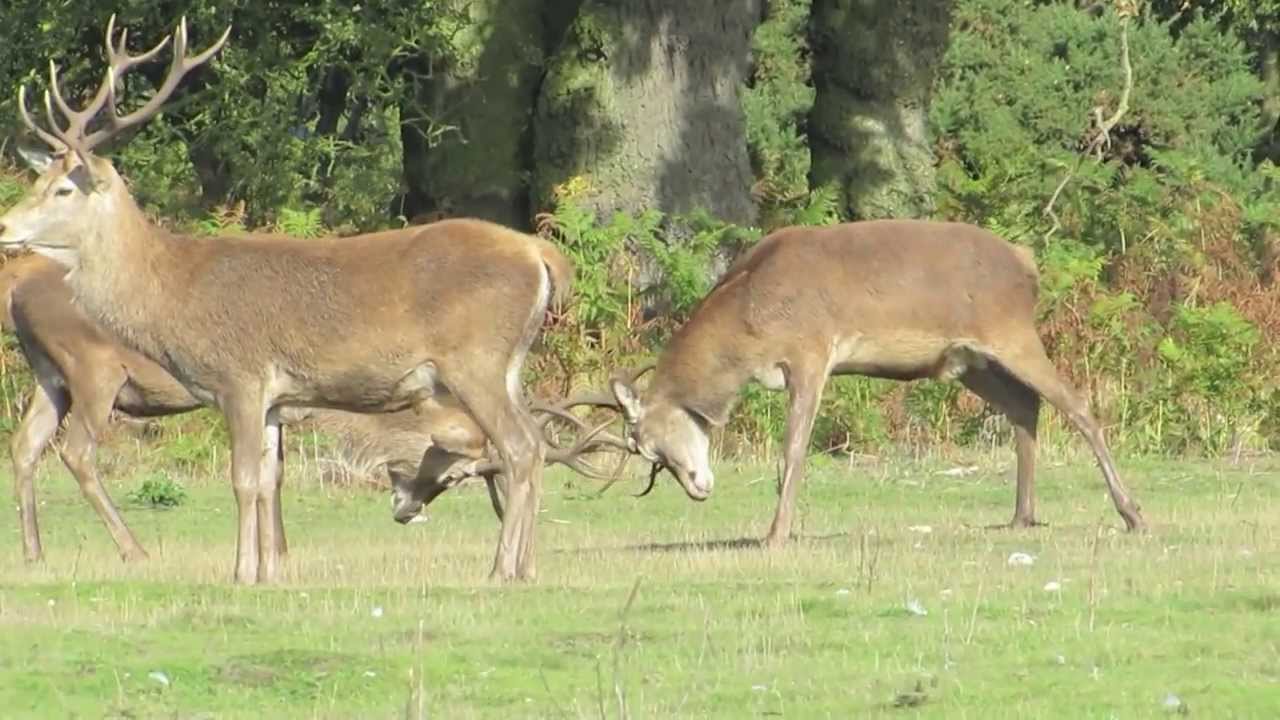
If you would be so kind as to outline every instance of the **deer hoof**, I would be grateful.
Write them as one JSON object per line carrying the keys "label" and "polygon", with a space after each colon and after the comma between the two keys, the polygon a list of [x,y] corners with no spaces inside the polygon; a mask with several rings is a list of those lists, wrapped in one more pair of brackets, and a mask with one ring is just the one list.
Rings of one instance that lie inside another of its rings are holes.
{"label": "deer hoof", "polygon": [[762,541],[762,546],[769,549],[776,549],[785,546],[790,540],[789,534],[775,533],[771,532]]}
{"label": "deer hoof", "polygon": [[996,530],[1007,530],[1040,527],[1047,527],[1048,523],[1042,522],[1037,520],[1032,517],[1016,517],[1008,523],[995,524],[987,526],[987,529]]}

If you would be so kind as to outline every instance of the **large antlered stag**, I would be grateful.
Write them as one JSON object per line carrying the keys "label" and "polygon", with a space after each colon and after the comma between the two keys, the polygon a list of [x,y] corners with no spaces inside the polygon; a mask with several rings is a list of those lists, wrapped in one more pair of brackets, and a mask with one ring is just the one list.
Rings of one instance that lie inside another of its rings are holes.
{"label": "large antlered stag", "polygon": [[1013,526],[1036,525],[1033,488],[1038,415],[1042,398],[1063,412],[1092,448],[1116,508],[1130,531],[1145,525],[1139,510],[1122,485],[1098,424],[1081,397],[1061,380],[1046,354],[1034,323],[1039,279],[1031,253],[979,228],[965,224],[885,219],[819,228],[787,228],[774,232],[733,263],[661,354],[653,378],[642,394],[621,377],[611,382],[614,398],[624,412],[633,449],[655,465],[651,481],[661,466],[669,469],[693,500],[706,500],[713,488],[708,429],[725,424],[743,386],[752,380],[790,395],[778,507],[765,543],[778,544],[790,536],[794,502],[814,421],[828,376],[854,374],[898,380],[956,379],[1008,416],[1016,431],[1017,487]]}
{"label": "large antlered stag", "polygon": [[[15,334],[36,381],[27,408],[9,440],[25,560],[36,561],[43,557],[33,479],[38,462],[65,418],[66,430],[60,455],[111,536],[124,560],[143,559],[148,555],[128,527],[98,477],[95,452],[113,411],[134,419],[187,413],[202,405],[159,365],[127,348],[94,323],[73,302],[64,267],[38,254],[11,259],[0,271],[0,327]],[[337,436],[346,459],[373,473],[386,471],[393,494],[393,516],[401,523],[412,520],[439,495],[468,477],[479,475],[486,481],[498,517],[502,515],[495,475],[501,469],[489,451],[483,432],[451,396],[442,395],[419,409],[366,415],[324,408],[281,408],[282,424],[306,424]],[[626,449],[622,440],[607,433],[601,425],[591,430],[566,411],[569,407],[535,403],[540,428],[547,432],[560,419],[584,432],[571,447],[548,444],[546,463],[562,463],[591,478],[603,475],[583,460],[582,454],[608,449]],[[282,527],[276,532],[282,554],[286,546]]]}
{"label": "large antlered stag", "polygon": [[[85,108],[75,112],[61,95],[54,65],[44,103],[48,128],[39,128],[29,116],[21,89],[18,104],[25,124],[54,152],[26,154],[42,174],[27,197],[0,219],[0,245],[28,247],[65,265],[76,302],[93,320],[172,374],[197,400],[222,410],[231,436],[232,478],[238,513],[235,579],[244,583],[275,580],[280,572],[279,462],[281,407],[320,406],[363,412],[390,412],[429,403],[438,390],[448,390],[475,420],[495,448],[504,468],[506,505],[491,576],[503,580],[534,577],[534,537],[545,451],[523,402],[519,373],[550,302],[567,294],[573,269],[554,245],[485,221],[454,220],[343,239],[304,240],[278,236],[182,238],[150,223],[109,161],[92,153],[97,145],[156,114],[187,72],[211,58],[225,44],[230,28],[206,51],[188,56],[185,18],[173,36],[173,60],[162,84],[140,108],[121,116],[116,107],[116,86],[126,71],[158,55],[171,38],[138,55],[129,55],[124,32],[116,42],[113,17],[106,31],[107,75]],[[102,112],[106,118],[92,131],[89,125]]]}

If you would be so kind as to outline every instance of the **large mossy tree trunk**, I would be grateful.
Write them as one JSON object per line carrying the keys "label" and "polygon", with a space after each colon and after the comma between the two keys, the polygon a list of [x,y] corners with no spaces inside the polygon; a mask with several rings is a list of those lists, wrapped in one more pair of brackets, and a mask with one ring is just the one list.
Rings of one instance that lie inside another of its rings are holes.
{"label": "large mossy tree trunk", "polygon": [[841,193],[844,216],[857,219],[925,216],[931,211],[935,161],[926,127],[930,94],[939,62],[946,49],[952,0],[814,0],[811,24],[816,100],[810,116],[809,136],[812,155],[811,181],[814,187],[835,182]]}
{"label": "large mossy tree trunk", "polygon": [[458,42],[465,54],[447,67],[420,72],[417,91],[411,106],[402,110],[402,133],[406,187],[404,216],[468,216],[484,218],[516,227],[529,227],[530,215],[527,174],[529,161],[530,121],[544,62],[544,9],[557,0],[474,0],[468,5],[472,23]]}
{"label": "large mossy tree trunk", "polygon": [[572,187],[575,200],[595,210],[604,219],[616,211],[637,213],[651,208],[674,214],[702,208],[727,221],[750,224],[756,215],[751,195],[752,178],[740,95],[749,75],[751,37],[762,16],[762,0],[722,0],[714,3],[683,0],[586,0],[548,63],[534,118],[533,200],[538,209],[553,207],[558,188]]}
{"label": "large mossy tree trunk", "polygon": [[1261,33],[1257,43],[1258,60],[1261,77],[1265,85],[1265,92],[1262,108],[1262,123],[1258,152],[1258,159],[1269,159],[1273,162],[1280,162],[1280,28],[1268,28],[1267,32]]}

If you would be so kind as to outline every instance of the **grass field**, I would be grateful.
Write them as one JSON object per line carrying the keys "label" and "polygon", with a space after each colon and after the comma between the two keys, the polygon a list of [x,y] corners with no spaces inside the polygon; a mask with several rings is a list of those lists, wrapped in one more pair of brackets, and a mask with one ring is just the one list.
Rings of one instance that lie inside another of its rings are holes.
{"label": "grass field", "polygon": [[[597,499],[591,486],[559,472],[549,474],[539,539],[539,582],[501,588],[486,581],[497,529],[483,490],[465,489],[439,502],[429,523],[395,526],[384,493],[320,487],[314,480],[292,477],[285,509],[291,547],[286,581],[276,588],[231,587],[234,516],[229,485],[220,477],[189,482],[189,501],[172,511],[125,505],[126,516],[152,554],[148,563],[124,566],[72,482],[52,459],[40,479],[46,564],[23,566],[14,512],[0,519],[0,718],[261,718],[852,717],[1041,718],[1280,717],[1280,463],[1270,460],[1223,463],[1127,460],[1121,467],[1154,529],[1144,536],[1124,535],[1091,462],[1081,458],[1042,462],[1038,512],[1051,526],[1026,532],[979,529],[1012,513],[1011,452],[954,461],[868,462],[855,466],[816,460],[801,495],[799,539],[784,550],[766,551],[742,541],[766,530],[774,504],[773,472],[765,466],[722,468],[713,500],[695,505],[668,479],[647,499],[631,499],[621,485]],[[120,501],[138,482],[121,473],[110,488]],[[947,467],[972,463],[972,475],[941,474]],[[1009,564],[1017,551],[1032,556],[1032,565]]]}

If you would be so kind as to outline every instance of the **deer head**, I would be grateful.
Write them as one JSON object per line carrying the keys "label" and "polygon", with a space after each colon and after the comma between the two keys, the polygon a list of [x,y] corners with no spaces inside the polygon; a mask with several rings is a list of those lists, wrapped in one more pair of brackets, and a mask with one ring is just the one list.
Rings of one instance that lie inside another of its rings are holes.
{"label": "deer head", "polygon": [[[113,15],[106,26],[105,46],[108,67],[98,91],[82,110],[73,110],[63,96],[59,84],[57,65],[50,63],[49,88],[44,94],[43,101],[48,130],[37,126],[27,108],[25,87],[19,88],[18,103],[23,124],[48,148],[19,147],[20,156],[41,176],[26,197],[0,219],[0,247],[26,246],[74,270],[78,265],[82,245],[100,240],[104,224],[121,221],[120,209],[134,206],[125,184],[109,160],[93,155],[93,148],[156,115],[189,71],[209,60],[228,41],[230,26],[210,48],[196,55],[187,55],[187,26],[183,17],[173,35],[174,53],[168,74],[153,96],[135,111],[121,116],[116,107],[116,87],[125,74],[139,64],[152,60],[170,41],[169,35],[148,51],[133,56],[127,52],[127,30],[121,30],[117,43]],[[105,121],[92,131],[88,127],[106,109]],[[65,127],[55,118],[55,111],[65,119]]]}
{"label": "deer head", "polygon": [[658,397],[643,401],[631,382],[614,377],[609,384],[624,417],[628,430],[627,441],[632,450],[654,465],[649,487],[642,494],[646,494],[652,487],[659,468],[665,468],[671,472],[692,500],[705,501],[713,490],[714,476],[710,463],[709,420],[669,399]]}
{"label": "deer head", "polygon": [[[433,445],[422,455],[415,472],[391,471],[393,518],[401,524],[411,522],[439,495],[468,477],[483,477],[491,484],[504,467],[491,443],[486,442],[482,430],[461,409],[453,412],[452,424],[440,422],[438,432],[432,434]],[[546,446],[545,460],[548,465],[561,464],[586,477],[613,482],[619,477],[629,456],[628,443],[606,431],[613,418],[592,427],[570,412],[571,408],[584,403],[571,398],[559,403],[533,402],[530,407]],[[587,461],[584,455],[619,450],[622,456],[610,474]],[[556,421],[579,433],[576,442],[568,446],[557,445],[551,428]],[[447,449],[441,445],[442,438],[446,440]]]}

